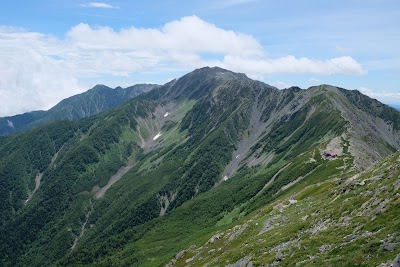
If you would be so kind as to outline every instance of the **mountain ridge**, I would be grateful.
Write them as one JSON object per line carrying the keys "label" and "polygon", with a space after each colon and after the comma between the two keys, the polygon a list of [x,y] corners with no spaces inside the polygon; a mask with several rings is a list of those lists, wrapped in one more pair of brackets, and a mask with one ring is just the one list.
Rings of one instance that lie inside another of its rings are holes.
{"label": "mountain ridge", "polygon": [[[280,197],[298,193],[309,187],[335,183],[344,177],[348,179],[360,173],[378,160],[393,153],[400,148],[400,135],[395,123],[400,113],[380,106],[367,108],[369,101],[359,101],[357,106],[339,88],[325,85],[305,90],[294,88],[281,90],[220,68],[203,68],[141,95],[111,110],[83,120],[67,122],[56,122],[19,135],[9,136],[0,142],[1,223],[0,230],[0,257],[4,266],[94,266],[162,266],[174,259],[177,266],[188,264],[197,252],[194,248],[180,256],[179,251],[188,249],[194,244],[199,248],[210,248],[213,258],[193,258],[194,266],[208,262],[212,265],[219,265],[227,259],[218,254],[218,241],[206,242],[223,228],[242,229],[242,221],[255,212],[268,210]],[[279,264],[269,257],[262,257],[250,248],[250,254],[243,255],[258,264]],[[390,207],[376,216],[391,216],[397,218],[395,199],[390,199]],[[378,254],[372,262],[382,261],[400,251],[395,249]],[[304,260],[316,253],[296,250],[296,259]],[[396,161],[388,160],[386,164],[396,178]],[[287,229],[279,233],[288,240],[278,240],[282,245],[292,237]],[[239,235],[249,233],[244,229],[229,240],[235,243]],[[37,191],[35,181],[37,176],[41,177]],[[314,225],[298,224],[306,229]],[[354,264],[351,258],[345,258],[349,264]],[[363,254],[361,247],[353,250]],[[291,263],[281,260],[283,265]],[[230,251],[228,247],[220,252]]]}
{"label": "mountain ridge", "polygon": [[53,107],[46,111],[34,111],[22,114],[0,118],[0,135],[5,135],[18,133],[58,120],[74,120],[91,116],[116,106],[142,93],[147,92],[159,86],[158,85],[150,84],[138,84],[127,88],[117,87],[113,89],[104,85],[97,85],[87,91],[67,98],[62,100]]}

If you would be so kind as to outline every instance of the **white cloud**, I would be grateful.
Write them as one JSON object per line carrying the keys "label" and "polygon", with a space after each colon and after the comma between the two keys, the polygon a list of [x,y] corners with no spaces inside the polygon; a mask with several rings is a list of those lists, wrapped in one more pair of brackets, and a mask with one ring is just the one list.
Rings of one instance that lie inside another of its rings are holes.
{"label": "white cloud", "polygon": [[319,81],[319,80],[313,77],[311,77],[310,79],[309,77],[309,82],[316,83],[320,82]]}
{"label": "white cloud", "polygon": [[8,115],[36,109],[47,109],[63,98],[82,91],[88,85],[82,86],[79,81],[97,78],[98,83],[105,81],[100,79],[108,76],[131,77],[132,73],[172,74],[177,71],[190,71],[197,67],[210,66],[218,66],[246,73],[251,77],[261,79],[266,75],[278,73],[342,74],[362,74],[366,72],[361,65],[349,56],[320,60],[290,56],[272,59],[267,57],[265,49],[253,36],[220,28],[195,16],[189,16],[167,23],[160,28],[143,28],[131,27],[117,31],[108,27],[92,27],[86,24],[79,24],[71,28],[62,40],[44,34],[29,32],[14,28],[0,27],[0,116]]}
{"label": "white cloud", "polygon": [[117,9],[118,7],[110,5],[110,4],[99,2],[91,2],[89,3],[85,3],[80,5],[80,6],[85,7],[104,8],[107,9]]}
{"label": "white cloud", "polygon": [[366,95],[370,97],[378,100],[385,103],[396,104],[400,103],[400,92],[390,92],[383,90],[373,90],[369,88],[363,86],[359,88],[359,91]]}
{"label": "white cloud", "polygon": [[289,84],[285,82],[281,81],[275,81],[277,82],[273,82],[272,85],[280,89],[283,89],[291,87],[292,85]]}
{"label": "white cloud", "polygon": [[283,73],[291,73],[302,74],[309,73],[330,75],[337,74],[349,74],[354,75],[361,74],[365,74],[366,72],[361,65],[352,58],[348,56],[334,58],[322,61],[323,60],[315,60],[303,57],[301,58],[297,58],[293,56],[287,56],[275,59],[255,58],[248,58],[237,56],[227,55],[224,60],[223,64],[227,67],[233,69],[245,72],[264,74]]}
{"label": "white cloud", "polygon": [[48,109],[62,99],[76,93],[83,92],[72,72],[63,66],[62,62],[52,59],[51,55],[61,53],[63,51],[58,41],[37,33],[24,32],[14,28],[0,27],[0,116],[8,115],[40,109]]}

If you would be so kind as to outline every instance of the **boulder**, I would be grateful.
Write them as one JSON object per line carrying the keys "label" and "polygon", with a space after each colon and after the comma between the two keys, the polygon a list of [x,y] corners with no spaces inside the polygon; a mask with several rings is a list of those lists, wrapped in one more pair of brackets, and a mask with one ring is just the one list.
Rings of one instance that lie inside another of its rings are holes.
{"label": "boulder", "polygon": [[279,251],[275,256],[275,261],[282,261],[284,257],[283,253]]}
{"label": "boulder", "polygon": [[251,262],[250,257],[246,257],[239,259],[236,263],[232,264],[229,264],[224,267],[253,267],[253,263]]}

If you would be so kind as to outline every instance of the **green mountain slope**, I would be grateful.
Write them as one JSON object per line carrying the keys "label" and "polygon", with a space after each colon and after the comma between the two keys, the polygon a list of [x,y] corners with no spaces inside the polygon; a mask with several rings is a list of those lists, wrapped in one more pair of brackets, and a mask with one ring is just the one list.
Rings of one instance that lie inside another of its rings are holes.
{"label": "green mountain slope", "polygon": [[400,251],[399,199],[400,177],[400,152],[380,161],[370,170],[358,173],[330,177],[317,183],[300,183],[277,195],[274,201],[255,211],[238,219],[235,224],[215,229],[213,233],[204,236],[209,239],[198,239],[197,246],[188,247],[178,254],[177,261],[172,261],[177,266],[224,266],[235,263],[239,266],[244,266],[250,262],[255,266],[375,266],[385,263],[390,264]]}
{"label": "green mountain slope", "polygon": [[[354,92],[326,85],[304,89],[294,88],[281,90],[250,79],[244,75],[217,68],[202,68],[135,98],[117,108],[83,120],[50,124],[26,133],[0,138],[0,186],[1,190],[0,257],[2,266],[162,266],[168,263],[172,266],[200,265],[223,266],[242,260],[258,265],[267,264],[289,266],[313,257],[316,263],[326,261],[336,264],[336,254],[314,255],[316,245],[292,243],[295,248],[281,249],[282,258],[276,260],[274,247],[294,239],[311,238],[311,229],[318,219],[328,217],[336,224],[342,215],[335,207],[334,199],[342,201],[340,193],[330,193],[358,179],[353,175],[369,176],[365,169],[400,148],[400,134],[397,125],[400,114],[394,110],[361,96],[353,97]],[[324,242],[338,253],[341,248],[338,243],[350,229],[335,233],[336,227],[320,236],[317,244]],[[369,172],[386,173],[391,181],[399,178],[396,158],[388,158],[385,169],[377,167]],[[344,212],[352,213],[360,201],[362,186],[348,185],[354,188]],[[384,251],[366,261],[370,265],[394,258],[399,248],[395,244],[393,249]],[[396,196],[387,201],[391,206],[377,215],[377,222],[389,218],[396,220]],[[275,236],[268,237],[268,228],[257,237],[270,218],[279,230]],[[382,234],[395,233],[396,223],[381,230]],[[372,232],[370,224],[360,219],[359,224]],[[387,179],[376,179],[377,187],[384,186]],[[362,248],[356,247],[353,252],[364,256]],[[354,263],[349,256],[343,256],[348,264]],[[311,216],[308,220],[298,221],[306,215]],[[304,252],[304,247],[310,248],[310,253]],[[286,217],[294,219],[290,224]]]}
{"label": "green mountain slope", "polygon": [[125,88],[118,87],[113,89],[103,85],[97,85],[91,89],[81,94],[76,95],[63,100],[48,111],[35,111],[13,116],[0,118],[0,135],[6,135],[18,133],[26,131],[51,122],[62,120],[75,120],[92,116],[109,109],[117,106],[140,94],[147,92],[159,86],[150,84],[149,84],[140,84]]}

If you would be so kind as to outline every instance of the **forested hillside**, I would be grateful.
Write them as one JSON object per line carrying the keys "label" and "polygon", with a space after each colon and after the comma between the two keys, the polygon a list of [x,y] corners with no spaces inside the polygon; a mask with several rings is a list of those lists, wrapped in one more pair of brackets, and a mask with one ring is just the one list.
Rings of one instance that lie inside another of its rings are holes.
{"label": "forested hillside", "polygon": [[141,94],[149,91],[159,86],[158,85],[150,84],[140,84],[125,88],[118,87],[113,89],[103,85],[97,85],[91,89],[81,94],[76,95],[63,100],[48,111],[35,111],[8,117],[0,118],[0,135],[8,135],[22,132],[53,122],[63,120],[75,120],[92,116],[117,106]]}

